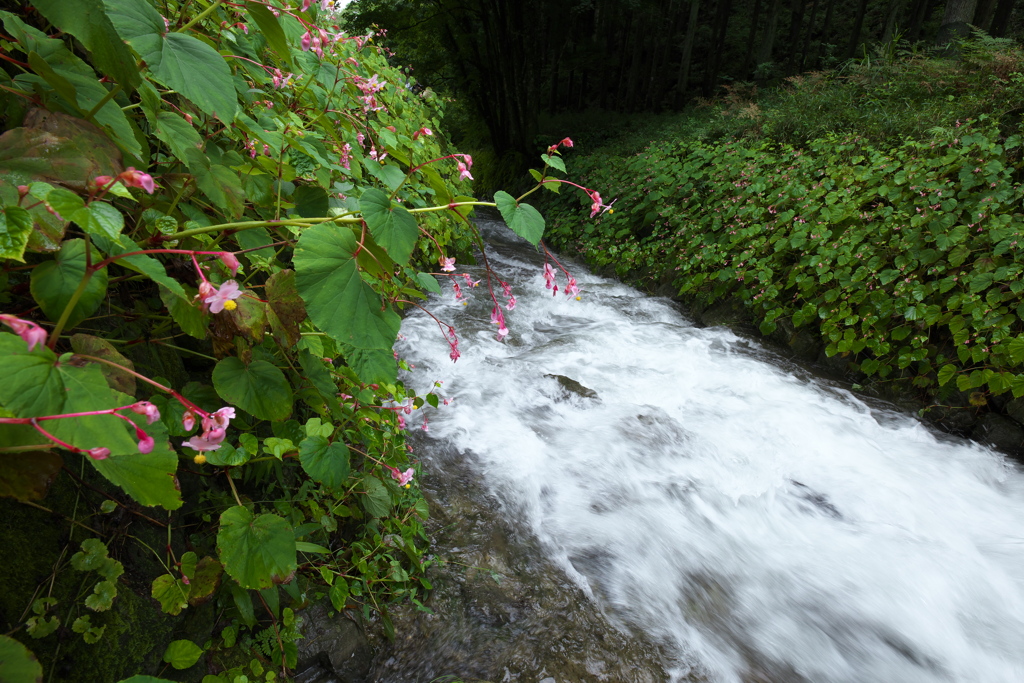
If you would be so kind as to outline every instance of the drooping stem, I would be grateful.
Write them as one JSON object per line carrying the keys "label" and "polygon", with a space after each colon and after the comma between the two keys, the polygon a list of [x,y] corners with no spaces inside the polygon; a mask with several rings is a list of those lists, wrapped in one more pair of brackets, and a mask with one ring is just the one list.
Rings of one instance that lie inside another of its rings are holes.
{"label": "drooping stem", "polygon": [[[57,341],[72,312],[87,288],[93,274],[98,269],[92,269],[87,267],[79,284],[72,296],[66,305],[59,319],[51,332],[47,342],[47,346],[50,350],[54,349]],[[86,249],[88,255],[90,243],[86,234]]]}
{"label": "drooping stem", "polygon": [[216,0],[212,5],[176,31],[180,33],[186,32],[191,27],[211,14],[222,4],[223,0]]}

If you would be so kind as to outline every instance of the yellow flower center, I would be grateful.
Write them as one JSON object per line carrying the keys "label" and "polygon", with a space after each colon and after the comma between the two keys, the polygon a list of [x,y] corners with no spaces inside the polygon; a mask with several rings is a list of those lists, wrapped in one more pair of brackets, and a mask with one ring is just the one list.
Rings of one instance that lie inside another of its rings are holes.
{"label": "yellow flower center", "polygon": [[237,303],[233,300],[228,299],[224,303],[224,309],[230,311],[237,309]]}
{"label": "yellow flower center", "polygon": [[207,459],[205,455],[201,453],[194,457],[194,463],[200,465],[206,463]]}

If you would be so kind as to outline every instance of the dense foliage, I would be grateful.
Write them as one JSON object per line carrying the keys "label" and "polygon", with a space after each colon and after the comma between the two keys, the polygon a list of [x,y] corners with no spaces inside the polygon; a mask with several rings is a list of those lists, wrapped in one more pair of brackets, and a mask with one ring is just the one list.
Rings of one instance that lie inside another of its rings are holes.
{"label": "dense foliage", "polygon": [[[867,381],[901,381],[933,396],[941,386],[972,392],[972,401],[984,405],[988,395],[1024,396],[1024,326],[1020,320],[1024,312],[1024,236],[1021,135],[985,115],[928,130],[918,139],[873,142],[858,134],[827,134],[794,146],[760,136],[709,142],[696,135],[686,138],[660,137],[639,152],[604,149],[566,161],[571,171],[615,198],[614,209],[580,231],[569,217],[580,210],[575,198],[549,198],[550,239],[557,245],[576,249],[589,261],[653,283],[670,282],[684,298],[705,303],[734,297],[743,301],[768,334],[781,322],[820,331],[828,354],[848,356]],[[1022,76],[1015,71],[994,87],[1016,90]]]}
{"label": "dense foliage", "polygon": [[[415,391],[397,377],[402,363],[392,349],[405,308],[416,306],[483,243],[466,218],[476,201],[459,193],[471,177],[472,158],[447,151],[429,95],[412,91],[371,36],[350,36],[338,30],[332,2],[163,2],[159,10],[148,0],[40,0],[15,12],[0,12],[0,264],[0,492],[61,517],[66,543],[49,575],[11,595],[29,602],[4,611],[6,636],[0,637],[0,679],[39,680],[42,669],[23,644],[38,652],[51,680],[56,669],[69,680],[112,680],[127,672],[64,662],[68,652],[147,628],[129,620],[123,564],[113,554],[156,558],[159,575],[131,575],[171,619],[215,600],[218,612],[205,636],[175,640],[165,650],[123,652],[154,675],[162,668],[189,669],[208,653],[206,683],[274,678],[296,666],[297,609],[327,594],[335,609],[379,615],[389,635],[388,602],[422,597],[426,511],[404,429],[428,427],[424,413],[441,405],[430,377]],[[499,192],[496,205],[514,230],[537,245],[545,224],[533,208]],[[70,481],[72,503],[53,510],[35,502]],[[497,298],[498,283],[487,279],[500,338],[507,334]],[[459,358],[457,331],[439,319],[439,330]],[[153,528],[129,533],[119,510]],[[5,572],[12,580],[24,558],[8,557]]]}

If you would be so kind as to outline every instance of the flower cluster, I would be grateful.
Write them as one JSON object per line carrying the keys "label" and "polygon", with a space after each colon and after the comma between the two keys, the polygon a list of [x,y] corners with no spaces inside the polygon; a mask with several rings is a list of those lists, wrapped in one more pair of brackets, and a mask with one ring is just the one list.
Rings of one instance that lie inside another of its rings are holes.
{"label": "flower cluster", "polygon": [[235,418],[235,409],[231,407],[224,407],[213,413],[209,414],[203,413],[193,406],[183,417],[182,423],[186,431],[191,431],[195,424],[196,412],[200,413],[202,425],[202,432],[186,441],[181,445],[197,451],[203,451],[218,450],[225,437],[227,428],[231,419]]}
{"label": "flower cluster", "polygon": [[21,319],[9,314],[0,314],[0,321],[10,328],[24,340],[28,346],[28,350],[31,351],[38,345],[45,345],[48,335],[46,331],[37,324],[31,321]]}

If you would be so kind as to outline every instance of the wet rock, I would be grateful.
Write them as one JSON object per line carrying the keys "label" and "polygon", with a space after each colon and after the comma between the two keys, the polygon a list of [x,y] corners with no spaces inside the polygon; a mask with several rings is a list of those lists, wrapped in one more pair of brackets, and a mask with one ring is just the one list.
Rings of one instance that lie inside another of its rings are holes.
{"label": "wet rock", "polygon": [[518,519],[507,510],[500,514],[501,502],[483,495],[485,483],[472,480],[460,454],[447,454],[453,459],[445,465],[460,474],[425,475],[421,482],[432,508],[428,529],[438,556],[426,575],[435,588],[425,604],[433,613],[424,613],[407,604],[392,611],[397,637],[393,643],[382,642],[368,680],[377,683],[427,683],[442,676],[454,676],[463,681],[539,681],[550,679],[560,683],[659,683],[667,679],[658,649],[640,637],[621,632],[607,620],[590,597],[557,566],[550,562],[528,530],[518,529],[502,519]]}
{"label": "wet rock", "polygon": [[593,399],[599,398],[596,392],[584,386],[577,381],[563,375],[550,374],[543,375],[547,378],[555,379],[568,397],[568,395],[576,395],[584,398]]}
{"label": "wet rock", "polygon": [[303,672],[302,680],[317,680],[324,674],[336,683],[364,683],[371,666],[372,654],[370,643],[362,628],[346,615],[335,613],[329,601],[320,601],[299,613],[302,618],[301,631],[304,637],[297,642],[298,654],[298,671]]}
{"label": "wet rock", "polygon": [[1005,408],[1007,415],[1020,424],[1024,425],[1024,398],[1015,398],[1007,403]]}
{"label": "wet rock", "polygon": [[1010,455],[1017,456],[1024,454],[1024,429],[1012,420],[1004,416],[992,413],[988,413],[981,417],[972,435],[974,439],[982,443],[988,444]]}

